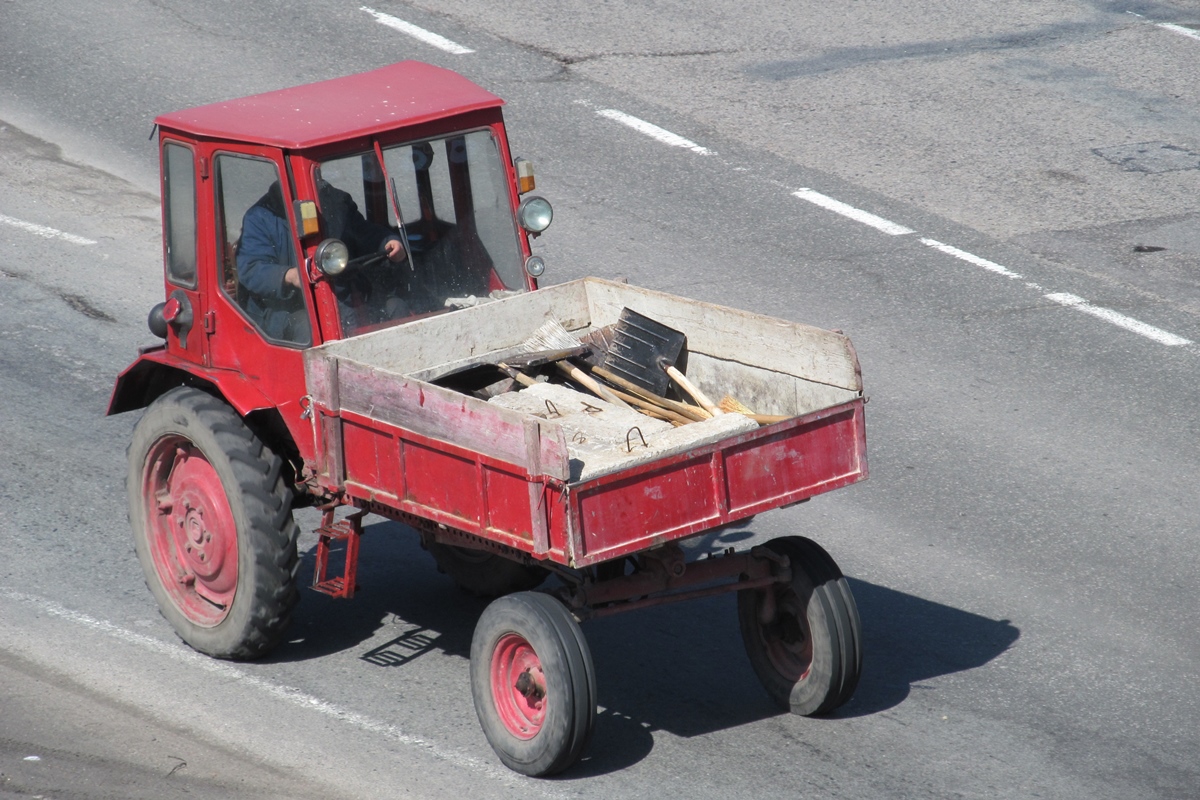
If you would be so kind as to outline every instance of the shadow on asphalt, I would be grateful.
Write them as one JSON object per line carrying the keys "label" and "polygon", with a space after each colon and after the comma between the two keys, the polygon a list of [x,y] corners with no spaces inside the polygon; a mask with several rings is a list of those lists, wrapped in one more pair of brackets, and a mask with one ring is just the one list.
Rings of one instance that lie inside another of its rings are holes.
{"label": "shadow on asphalt", "polygon": [[[583,626],[596,668],[600,707],[593,744],[584,759],[561,780],[570,780],[618,771],[641,761],[652,749],[655,730],[686,738],[744,725],[781,714],[761,687],[744,652],[738,627],[735,598],[724,595],[585,622]],[[306,590],[287,641],[267,659],[276,662],[301,661],[356,650],[364,669],[403,669],[408,662],[434,650],[468,659],[473,629],[487,603],[458,590],[435,566],[410,529],[389,521],[368,525],[359,565],[360,593],[348,603]],[[915,686],[939,676],[980,667],[1003,652],[1019,638],[1019,630],[1007,620],[995,620],[850,577],[863,626],[864,672],[855,696],[845,706],[817,722],[872,715],[901,704]],[[381,645],[375,638],[380,628],[402,622],[403,634]],[[311,548],[303,554],[300,573],[302,585],[311,580],[314,556]]]}

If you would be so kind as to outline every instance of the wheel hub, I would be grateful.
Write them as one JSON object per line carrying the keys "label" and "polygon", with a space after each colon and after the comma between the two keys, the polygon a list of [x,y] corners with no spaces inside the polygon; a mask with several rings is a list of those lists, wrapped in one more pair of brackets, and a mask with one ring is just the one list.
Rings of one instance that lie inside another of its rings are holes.
{"label": "wheel hub", "polygon": [[237,587],[238,565],[236,524],[220,478],[212,464],[189,442],[181,437],[166,437],[155,445],[148,457],[143,490],[147,518],[150,550],[164,586],[177,606],[196,624],[210,626],[219,623],[226,615]]}
{"label": "wheel hub", "polygon": [[802,614],[794,596],[786,596],[778,599],[775,616],[768,624],[762,625],[760,629],[767,656],[779,673],[795,681],[803,679],[812,667],[813,651],[806,618]]}
{"label": "wheel hub", "polygon": [[525,740],[532,739],[541,729],[546,714],[546,680],[540,659],[527,640],[513,632],[502,637],[496,644],[491,662],[491,682],[493,698],[498,714],[506,729],[515,737]]}

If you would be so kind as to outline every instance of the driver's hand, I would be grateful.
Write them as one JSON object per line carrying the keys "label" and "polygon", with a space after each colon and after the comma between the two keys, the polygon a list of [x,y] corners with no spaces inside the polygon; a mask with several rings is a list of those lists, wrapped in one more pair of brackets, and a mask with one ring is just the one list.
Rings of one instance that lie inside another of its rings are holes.
{"label": "driver's hand", "polygon": [[393,239],[385,242],[385,252],[389,260],[397,263],[403,261],[406,257],[406,253],[400,241]]}

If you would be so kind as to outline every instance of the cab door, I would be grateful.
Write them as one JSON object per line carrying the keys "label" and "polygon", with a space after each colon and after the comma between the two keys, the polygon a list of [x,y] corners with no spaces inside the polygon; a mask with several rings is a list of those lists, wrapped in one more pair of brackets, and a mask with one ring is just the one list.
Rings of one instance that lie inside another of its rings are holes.
{"label": "cab door", "polygon": [[271,148],[214,144],[205,153],[211,171],[208,215],[212,222],[213,275],[209,301],[209,342],[211,367],[237,371],[275,404],[290,426],[300,426],[300,399],[305,396],[302,351],[313,344],[311,288],[306,276],[294,224],[294,198],[281,151]]}
{"label": "cab door", "polygon": [[163,313],[167,323],[167,346],[170,353],[197,364],[208,365],[208,351],[204,327],[206,309],[201,284],[201,269],[207,249],[201,212],[200,192],[202,161],[194,143],[164,137],[161,147],[161,168],[163,217],[164,267],[167,298]]}

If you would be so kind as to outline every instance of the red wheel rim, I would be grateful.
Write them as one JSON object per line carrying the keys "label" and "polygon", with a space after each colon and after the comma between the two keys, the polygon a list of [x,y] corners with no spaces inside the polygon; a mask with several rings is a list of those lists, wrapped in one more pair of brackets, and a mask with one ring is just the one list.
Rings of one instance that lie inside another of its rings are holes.
{"label": "red wheel rim", "polygon": [[228,614],[237,588],[238,558],[236,525],[223,485],[214,467],[190,441],[181,436],[167,436],[157,441],[148,453],[143,474],[142,496],[148,549],[160,582],[177,608],[194,624],[209,627],[219,624]]}
{"label": "red wheel rim", "polygon": [[498,641],[493,651],[490,668],[491,685],[494,705],[505,728],[518,739],[529,740],[538,734],[544,722],[547,704],[545,677],[540,660],[529,642],[518,634],[508,632]]}
{"label": "red wheel rim", "polygon": [[793,682],[799,682],[807,676],[812,666],[813,656],[811,631],[806,615],[801,611],[798,599],[793,592],[788,592],[777,598],[776,619],[769,625],[759,625],[759,635],[764,645],[765,652],[772,665],[781,676]]}

